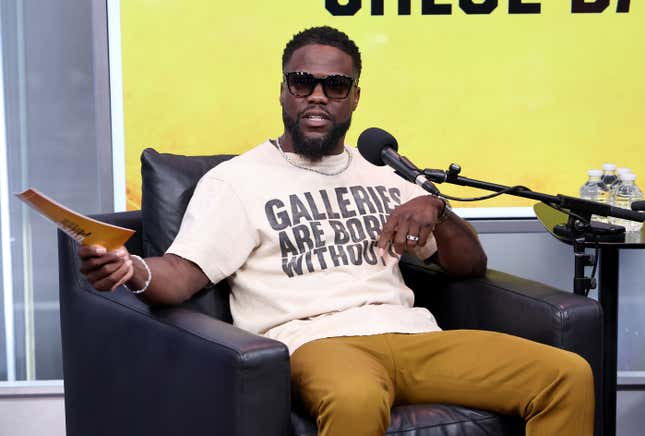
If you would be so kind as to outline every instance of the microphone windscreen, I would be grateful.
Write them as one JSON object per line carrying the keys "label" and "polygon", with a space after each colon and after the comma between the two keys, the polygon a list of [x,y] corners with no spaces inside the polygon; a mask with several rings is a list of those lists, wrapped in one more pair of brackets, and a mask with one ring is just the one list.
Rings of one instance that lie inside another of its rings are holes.
{"label": "microphone windscreen", "polygon": [[638,200],[640,201],[635,201],[631,203],[631,209],[634,211],[645,211],[645,200]]}
{"label": "microphone windscreen", "polygon": [[385,147],[391,147],[394,151],[398,151],[398,144],[395,138],[389,133],[382,129],[373,127],[367,129],[360,134],[357,143],[359,151],[364,158],[371,163],[378,166],[384,166],[381,153]]}

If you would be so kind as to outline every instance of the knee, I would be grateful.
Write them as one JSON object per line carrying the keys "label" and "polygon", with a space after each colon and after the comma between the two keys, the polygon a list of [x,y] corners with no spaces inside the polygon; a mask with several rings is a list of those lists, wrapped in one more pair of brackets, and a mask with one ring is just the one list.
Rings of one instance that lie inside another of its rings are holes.
{"label": "knee", "polygon": [[566,407],[572,405],[583,407],[587,410],[593,410],[594,404],[594,382],[591,368],[585,359],[574,353],[562,350],[558,350],[546,359],[542,359],[537,363],[541,369],[538,371],[539,385],[538,393],[531,401],[537,405],[543,404],[535,410],[540,410],[549,403]]}
{"label": "knee", "polygon": [[544,393],[553,395],[562,401],[569,402],[593,403],[594,397],[594,383],[593,374],[590,366],[586,360],[575,353],[562,350],[560,350],[547,362],[543,361],[546,370],[543,373]]}
{"label": "knee", "polygon": [[564,365],[561,370],[561,376],[564,382],[570,386],[571,390],[581,393],[589,394],[593,395],[594,385],[593,372],[588,362],[580,356],[574,353],[567,353]]}

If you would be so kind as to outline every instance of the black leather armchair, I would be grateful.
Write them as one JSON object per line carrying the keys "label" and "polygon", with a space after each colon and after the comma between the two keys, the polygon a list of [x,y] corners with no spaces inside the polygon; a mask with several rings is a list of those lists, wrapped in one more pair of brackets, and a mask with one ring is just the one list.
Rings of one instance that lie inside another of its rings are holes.
{"label": "black leather armchair", "polygon": [[[122,287],[111,293],[98,293],[80,276],[76,242],[59,232],[60,294],[67,436],[103,435],[138,436],[190,435],[259,436],[316,435],[315,423],[291,404],[288,350],[282,343],[246,332],[231,325],[226,284],[204,290],[184,306],[171,308],[150,308]],[[493,330],[513,334],[576,352],[588,360],[593,368],[596,386],[596,428],[599,429],[601,340],[601,308],[595,301],[496,271],[489,271],[485,278],[456,281],[448,278],[436,269],[405,258],[402,268],[406,281],[415,290],[417,305],[428,306],[444,329],[463,328]],[[162,224],[180,219],[196,181],[213,163],[212,157],[187,157],[158,154],[148,149],[143,156],[143,210],[97,216],[101,220],[136,230],[137,234],[126,244],[130,252],[142,255],[158,254],[174,235]],[[423,404],[394,407],[388,435],[424,436],[447,435],[524,435],[521,419],[453,405]],[[154,216],[145,216],[152,202],[158,202]]]}

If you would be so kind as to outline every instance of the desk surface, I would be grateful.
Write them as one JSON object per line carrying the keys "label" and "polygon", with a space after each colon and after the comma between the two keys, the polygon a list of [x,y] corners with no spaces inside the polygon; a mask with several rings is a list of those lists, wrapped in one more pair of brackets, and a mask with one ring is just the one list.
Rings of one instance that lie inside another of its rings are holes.
{"label": "desk surface", "polygon": [[[556,238],[566,243],[571,244],[572,240],[559,236],[552,231],[555,225],[567,222],[568,216],[564,213],[550,207],[542,203],[536,203],[533,207],[538,219],[551,234]],[[625,233],[625,242],[591,242],[590,245],[597,245],[608,247],[612,247],[624,249],[641,249],[645,248],[645,226],[638,232],[633,232]]]}

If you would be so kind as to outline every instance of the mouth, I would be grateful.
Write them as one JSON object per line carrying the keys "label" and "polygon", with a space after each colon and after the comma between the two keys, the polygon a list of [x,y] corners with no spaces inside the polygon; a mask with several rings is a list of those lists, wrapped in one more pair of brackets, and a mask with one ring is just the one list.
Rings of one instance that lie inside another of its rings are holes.
{"label": "mouth", "polygon": [[318,110],[310,110],[303,113],[300,118],[306,127],[317,128],[324,127],[331,124],[331,116],[324,111]]}

